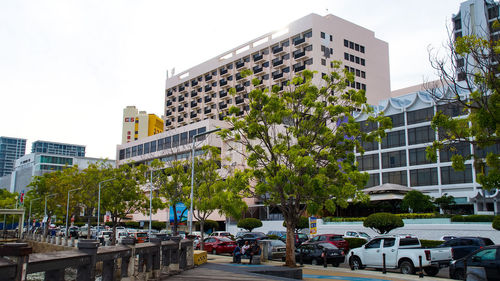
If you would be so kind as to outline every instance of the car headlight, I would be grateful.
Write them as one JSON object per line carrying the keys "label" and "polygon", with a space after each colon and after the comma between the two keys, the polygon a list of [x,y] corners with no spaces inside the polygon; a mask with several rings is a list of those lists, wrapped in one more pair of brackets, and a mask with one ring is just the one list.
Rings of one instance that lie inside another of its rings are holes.
{"label": "car headlight", "polygon": [[452,260],[450,263],[450,265],[454,265],[455,264],[457,260]]}

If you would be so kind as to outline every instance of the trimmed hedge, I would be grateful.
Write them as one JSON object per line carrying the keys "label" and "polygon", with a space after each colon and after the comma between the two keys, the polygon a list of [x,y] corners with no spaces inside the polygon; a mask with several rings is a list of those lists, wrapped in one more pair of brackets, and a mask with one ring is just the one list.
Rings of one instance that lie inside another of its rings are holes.
{"label": "trimmed hedge", "polygon": [[[396,216],[401,218],[402,219],[417,219],[434,218],[449,217],[444,215],[440,215],[439,213],[404,213],[402,214],[395,214]],[[322,219],[326,222],[356,222],[363,221],[367,218],[365,217],[346,217],[342,218],[334,217],[327,217]]]}
{"label": "trimmed hedge", "polygon": [[274,240],[279,240],[279,236],[273,234],[271,235],[267,235],[267,239]]}
{"label": "trimmed hedge", "polygon": [[427,248],[433,248],[438,246],[445,242],[444,241],[436,240],[420,240],[421,246]]}
{"label": "trimmed hedge", "polygon": [[343,238],[348,242],[349,248],[350,249],[358,248],[360,247],[367,243],[367,240],[360,238]]}
{"label": "trimmed hedge", "polygon": [[399,217],[393,214],[384,212],[374,213],[367,217],[363,224],[364,227],[368,227],[380,234],[386,234],[395,229],[404,226],[403,220]]}
{"label": "trimmed hedge", "polygon": [[492,223],[492,227],[495,229],[500,231],[500,216],[496,216],[493,221]]}
{"label": "trimmed hedge", "polygon": [[451,222],[493,222],[495,216],[491,215],[471,215],[465,216],[458,215],[451,217]]}

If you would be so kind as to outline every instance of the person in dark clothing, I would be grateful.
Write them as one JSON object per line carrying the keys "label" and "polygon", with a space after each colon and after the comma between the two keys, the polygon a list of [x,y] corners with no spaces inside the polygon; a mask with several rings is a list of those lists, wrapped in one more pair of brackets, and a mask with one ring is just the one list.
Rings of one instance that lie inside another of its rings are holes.
{"label": "person in dark clothing", "polygon": [[249,264],[253,264],[252,263],[253,256],[255,256],[259,257],[261,253],[261,251],[260,247],[257,242],[256,240],[250,248],[249,251],[250,253]]}
{"label": "person in dark clothing", "polygon": [[232,253],[233,257],[233,263],[235,263],[240,264],[241,262],[241,257],[242,255],[241,248],[237,245],[233,251]]}

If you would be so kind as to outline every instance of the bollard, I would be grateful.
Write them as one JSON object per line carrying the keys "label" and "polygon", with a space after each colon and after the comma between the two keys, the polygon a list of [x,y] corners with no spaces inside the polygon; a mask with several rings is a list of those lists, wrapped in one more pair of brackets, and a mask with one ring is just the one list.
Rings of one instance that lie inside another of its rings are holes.
{"label": "bollard", "polygon": [[125,281],[134,280],[135,280],[134,274],[135,266],[135,242],[133,238],[123,238],[121,244],[129,246],[131,249],[131,255],[128,257],[122,257],[121,268],[121,280]]}
{"label": "bollard", "polygon": [[[352,261],[354,253],[351,251],[351,256],[350,260]],[[351,270],[355,270],[355,268],[351,266]]]}
{"label": "bollard", "polygon": [[386,268],[386,254],[384,253],[382,254],[383,258],[382,256],[383,260],[383,266],[382,273],[385,274],[387,273]]}
{"label": "bollard", "polygon": [[[32,252],[32,248],[28,247],[28,243],[7,243],[0,247],[0,256],[8,256],[13,257],[16,264],[16,270],[13,281],[22,281],[26,280],[28,260],[29,260],[29,256]],[[4,277],[3,275],[0,279]]]}
{"label": "bollard", "polygon": [[326,269],[327,265],[327,256],[326,249],[323,249],[322,258],[323,256],[323,265]]}
{"label": "bollard", "polygon": [[419,278],[423,278],[424,277],[422,265],[422,256],[419,256],[419,267],[420,271],[419,274]]}
{"label": "bollard", "polygon": [[85,264],[78,267],[77,272],[77,276],[76,280],[79,281],[95,280],[95,269],[97,257],[97,251],[100,243],[96,240],[86,239],[81,239],[78,243],[78,247],[79,251],[86,253],[90,256],[90,260],[89,264]]}

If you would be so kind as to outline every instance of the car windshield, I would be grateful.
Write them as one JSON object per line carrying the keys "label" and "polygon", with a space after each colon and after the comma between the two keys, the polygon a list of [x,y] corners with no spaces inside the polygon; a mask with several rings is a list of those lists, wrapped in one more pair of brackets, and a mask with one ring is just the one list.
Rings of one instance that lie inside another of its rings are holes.
{"label": "car windshield", "polygon": [[283,241],[279,240],[271,240],[271,245],[274,246],[286,246],[286,245]]}
{"label": "car windshield", "polygon": [[359,236],[367,238],[371,238],[370,237],[367,233],[363,232],[359,232]]}
{"label": "car windshield", "polygon": [[321,243],[317,245],[321,248],[330,249],[338,249],[337,247],[332,244],[328,243]]}
{"label": "car windshield", "polygon": [[225,237],[223,237],[219,238],[220,241],[225,242],[232,242],[234,241],[230,239]]}
{"label": "car windshield", "polygon": [[334,236],[330,237],[330,241],[340,241],[344,240],[343,236],[339,235],[338,236]]}
{"label": "car windshield", "polygon": [[400,241],[399,245],[402,246],[419,246],[420,244],[418,239],[416,238],[401,238]]}
{"label": "car windshield", "polygon": [[147,233],[137,233],[137,237],[147,237]]}
{"label": "car windshield", "polygon": [[488,238],[484,238],[481,240],[483,240],[486,246],[493,245],[495,244]]}
{"label": "car windshield", "polygon": [[298,233],[298,238],[301,239],[308,239],[307,235],[305,234],[300,233],[299,235]]}

